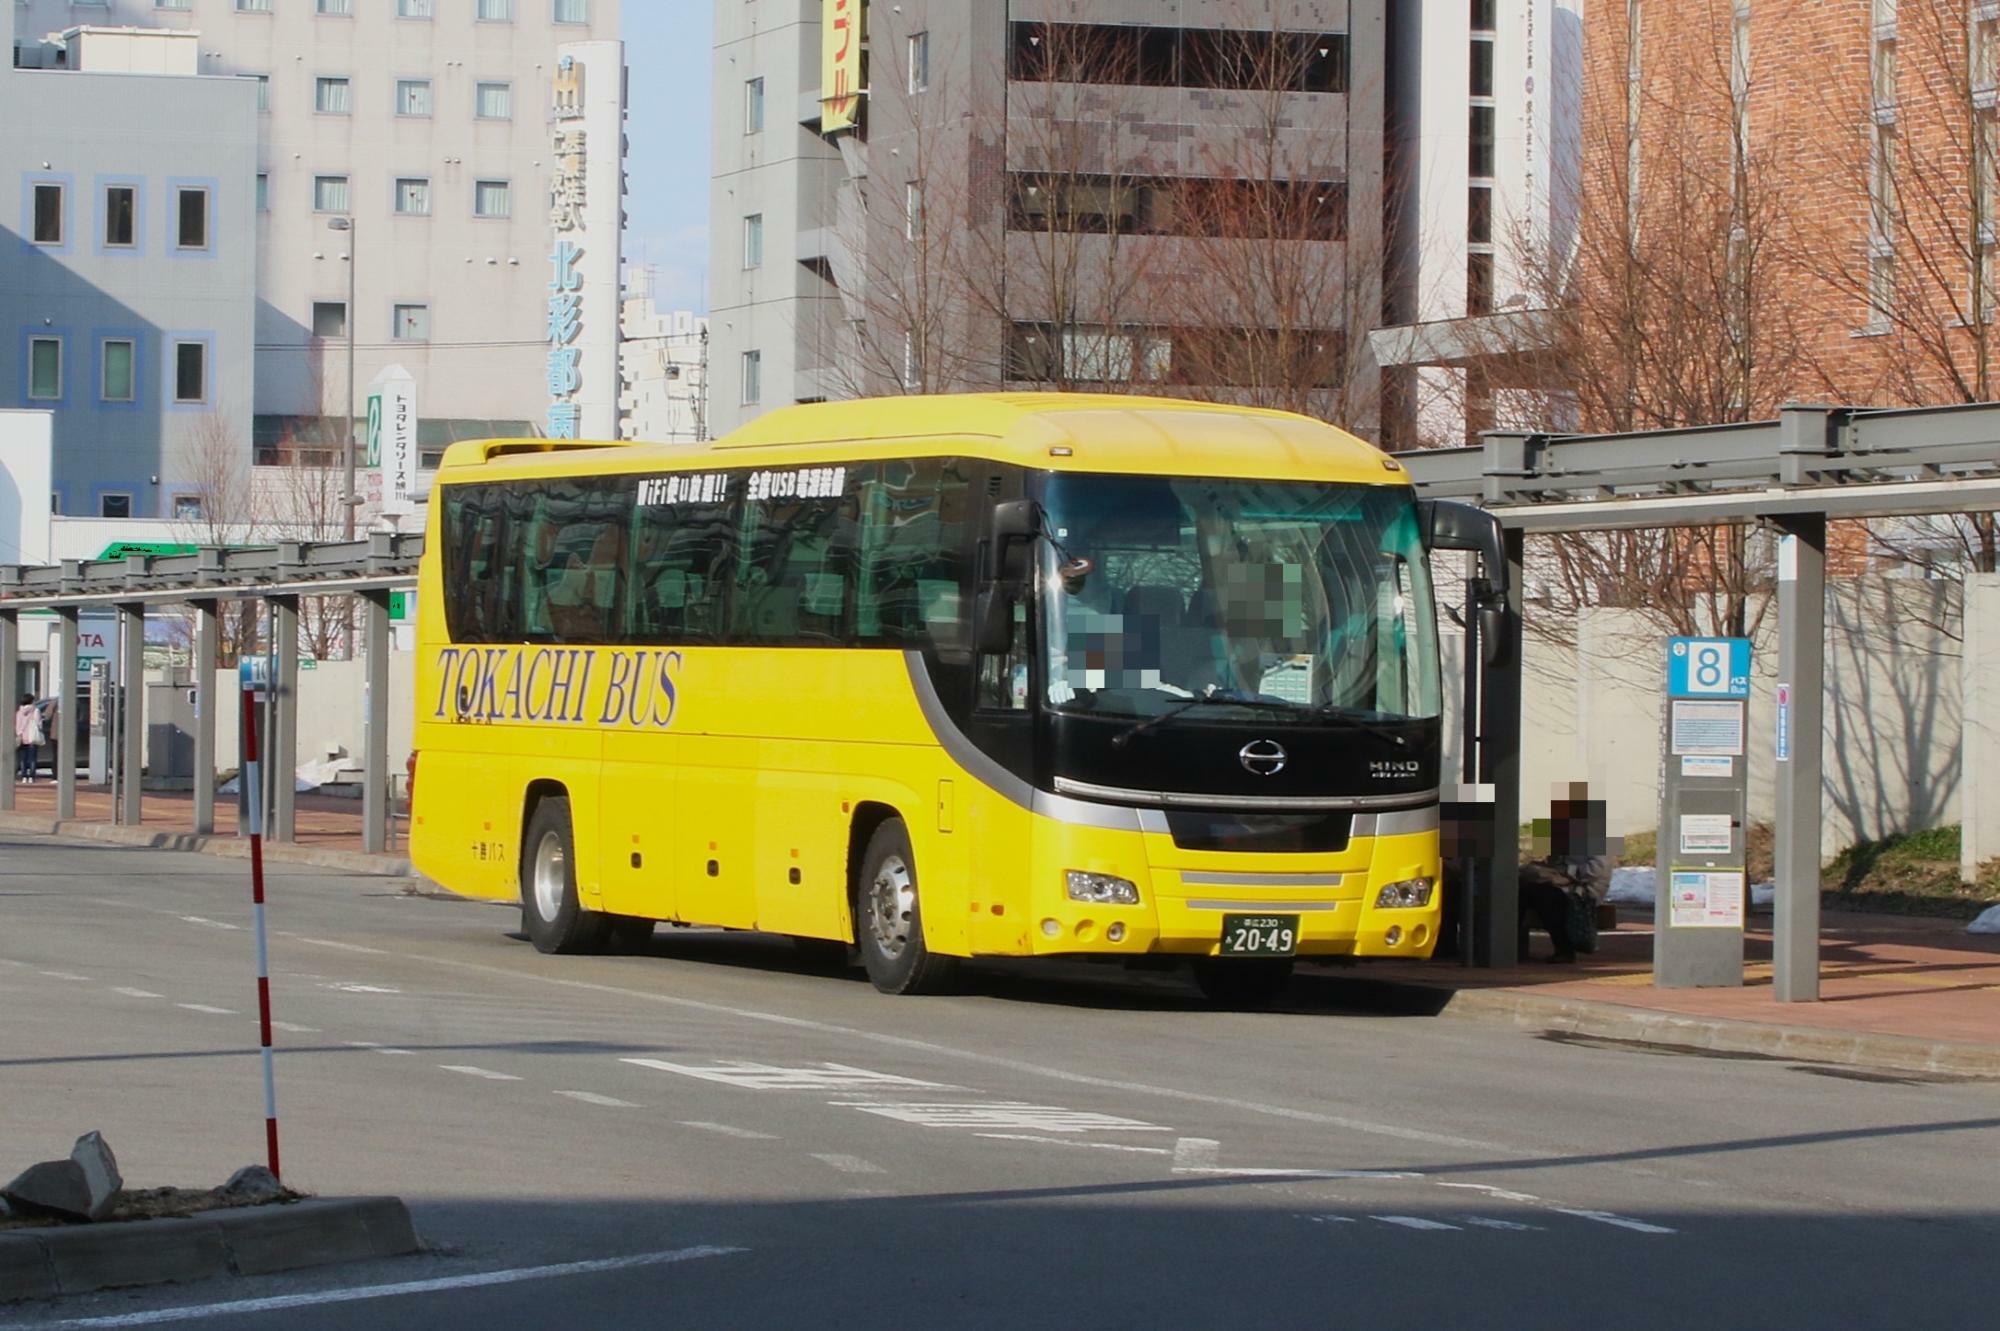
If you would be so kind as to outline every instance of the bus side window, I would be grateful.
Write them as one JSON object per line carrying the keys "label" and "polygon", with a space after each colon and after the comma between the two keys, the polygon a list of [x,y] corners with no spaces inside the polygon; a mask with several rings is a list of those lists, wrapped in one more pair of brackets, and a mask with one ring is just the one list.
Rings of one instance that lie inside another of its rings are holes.
{"label": "bus side window", "polygon": [[[624,637],[634,643],[720,642],[726,592],[734,570],[735,535],[730,504],[726,501],[640,507],[634,510],[632,537],[631,616]],[[732,477],[730,489],[740,486],[740,478]]]}
{"label": "bus side window", "polygon": [[848,610],[855,581],[857,525],[852,491],[841,496],[748,499],[743,504],[743,532],[731,619],[732,642],[771,642],[844,643],[848,636]]}
{"label": "bus side window", "polygon": [[870,477],[861,488],[861,573],[857,609],[859,639],[864,645],[960,649],[969,641],[969,603],[964,552],[970,495],[969,475],[958,460],[929,458],[882,463],[879,468],[853,469]]}

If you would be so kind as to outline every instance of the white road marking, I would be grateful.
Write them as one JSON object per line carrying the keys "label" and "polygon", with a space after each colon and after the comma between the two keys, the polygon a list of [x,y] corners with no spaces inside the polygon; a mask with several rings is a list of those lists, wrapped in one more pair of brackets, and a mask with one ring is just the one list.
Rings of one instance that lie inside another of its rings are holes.
{"label": "white road marking", "polygon": [[625,1057],[620,1062],[733,1086],[740,1089],[788,1091],[793,1090],[831,1091],[886,1086],[955,1091],[960,1088],[830,1062],[805,1066],[783,1067],[746,1060],[728,1060],[709,1066],[684,1065],[656,1059]]}
{"label": "white road marking", "polygon": [[1495,1230],[1525,1232],[1542,1232],[1543,1227],[1501,1219],[1468,1215],[1455,1218],[1475,1227]]}
{"label": "white road marking", "polygon": [[273,1021],[272,1025],[274,1029],[291,1033],[320,1033],[320,1029],[312,1027],[285,1022]]}
{"label": "white road marking", "polygon": [[394,955],[388,951],[354,944],[305,936],[281,931],[279,936],[295,940],[302,943],[339,950],[371,955]]}
{"label": "white road marking", "polygon": [[1439,1181],[1435,1186],[1478,1191],[1499,1199],[1527,1203],[1540,1203],[1542,1199],[1534,1195],[1483,1184]]}
{"label": "white road marking", "polygon": [[1421,1179],[1425,1176],[1418,1172],[1398,1171],[1342,1170],[1259,1168],[1183,1168],[1177,1166],[1173,1172],[1209,1176],[1276,1179],[1397,1180]]}
{"label": "white road marking", "polygon": [[862,1112],[927,1127],[962,1128],[1024,1129],[1064,1133],[1081,1133],[1095,1131],[1130,1132],[1163,1132],[1171,1129],[1135,1120],[1106,1114],[1021,1102],[948,1103],[891,1103],[851,1105]]}
{"label": "white road marking", "polygon": [[1339,1128],[1349,1132],[1531,1159],[1542,1153],[1540,1149],[1428,1131],[1405,1126],[1145,1083],[1099,1077],[1006,1057],[961,1049],[928,1041],[759,1010],[600,983],[529,972],[421,953],[393,952],[399,959],[489,976],[509,983],[526,981],[708,1014],[759,1022],[999,1068],[1051,1080],[1232,1109],[1282,1119]]}
{"label": "white road marking", "polygon": [[1315,1223],[1328,1224],[1352,1224],[1357,1223],[1352,1217],[1337,1215],[1313,1215],[1305,1218]]}
{"label": "white road marking", "polygon": [[612,1097],[586,1091],[566,1090],[557,1090],[556,1094],[567,1098],[602,1107],[619,1108],[641,1108],[637,1104]]}
{"label": "white road marking", "polygon": [[91,977],[63,971],[43,970],[37,973],[49,978],[73,982],[92,982]]}
{"label": "white road marking", "polygon": [[217,1015],[237,1015],[236,1010],[215,1006],[193,1003],[178,1003],[177,1006],[187,1010],[201,1013]]}
{"label": "white road marking", "polygon": [[1216,1140],[1191,1137],[1177,1138],[1173,1153],[1173,1164],[1176,1169],[1197,1169],[1213,1167],[1217,1163],[1220,1142]]}
{"label": "white road marking", "polygon": [[137,988],[120,986],[113,988],[113,992],[129,997],[143,999],[157,999],[163,997],[161,994]]}
{"label": "white road marking", "polygon": [[350,1040],[342,1042],[349,1046],[387,1055],[398,1056],[414,1056],[414,1051],[401,1048],[384,1046],[375,1042]]}
{"label": "white road marking", "polygon": [[235,924],[207,919],[203,917],[188,915],[184,915],[177,917],[183,922],[216,929],[234,931],[241,927]]}
{"label": "white road marking", "polygon": [[883,1168],[869,1161],[855,1156],[835,1153],[813,1153],[811,1157],[843,1172],[861,1174],[882,1174],[886,1172]]}
{"label": "white road marking", "polygon": [[1415,1216],[1377,1215],[1370,1218],[1384,1223],[1418,1231],[1445,1231],[1460,1232],[1460,1226]]}
{"label": "white road marking", "polygon": [[1599,1211],[1554,1207],[1557,1212],[1641,1233],[1657,1235],[1671,1235],[1679,1232],[1674,1229]]}
{"label": "white road marking", "polygon": [[479,1078],[498,1081],[519,1081],[521,1077],[468,1065],[438,1065],[441,1069]]}
{"label": "white road marking", "polygon": [[726,1124],[704,1121],[683,1121],[680,1125],[733,1137],[750,1140],[778,1140],[774,1135]]}
{"label": "white road marking", "polygon": [[54,1324],[57,1328],[120,1328],[185,1321],[228,1315],[268,1312],[339,1303],[511,1284],[534,1280],[593,1274],[745,1253],[748,1249],[735,1247],[699,1246],[682,1249],[400,1283],[347,1288],[71,1320]]}
{"label": "white road marking", "polygon": [[394,987],[378,986],[346,981],[325,983],[322,987],[341,992],[361,994],[401,994],[401,990]]}
{"label": "white road marking", "polygon": [[1064,1146],[1103,1149],[1133,1153],[1170,1154],[1169,1148],[1138,1146],[1121,1143],[1101,1142],[1010,1133],[980,1133],[974,1134],[984,1139],[1015,1141]]}

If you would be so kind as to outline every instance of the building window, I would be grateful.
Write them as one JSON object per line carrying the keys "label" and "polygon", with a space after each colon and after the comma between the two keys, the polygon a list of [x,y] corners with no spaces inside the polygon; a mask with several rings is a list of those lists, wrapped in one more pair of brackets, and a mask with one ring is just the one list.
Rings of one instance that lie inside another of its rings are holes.
{"label": "building window", "polygon": [[270,211],[269,194],[269,173],[258,173],[256,177],[256,210],[261,213]]}
{"label": "building window", "polygon": [[105,339],[101,344],[101,372],[100,399],[107,402],[133,402],[136,397],[135,366],[135,342],[131,339]]}
{"label": "building window", "polygon": [[741,353],[741,405],[757,405],[761,400],[761,351],[751,350]]}
{"label": "building window", "polygon": [[397,0],[397,17],[402,18],[427,20],[433,18],[433,0]]}
{"label": "building window", "polygon": [[345,77],[320,76],[315,80],[315,109],[319,114],[346,115],[350,113],[350,81]]}
{"label": "building window", "polygon": [[924,234],[925,226],[923,184],[920,180],[906,183],[905,213],[906,239],[917,240]]}
{"label": "building window", "polygon": [[133,497],[128,493],[110,492],[99,495],[99,514],[100,518],[129,519],[132,515]]}
{"label": "building window", "polygon": [[104,242],[107,247],[132,248],[136,242],[136,185],[114,185],[106,188]]}
{"label": "building window", "polygon": [[192,9],[192,0],[154,0],[154,9],[164,10],[186,11]]}
{"label": "building window", "polygon": [[927,31],[913,34],[908,38],[908,91],[913,94],[925,92],[930,84],[929,39]]}
{"label": "building window", "polygon": [[40,245],[62,245],[64,238],[64,188],[60,183],[38,182],[33,185],[33,243]]}
{"label": "building window", "polygon": [[344,176],[315,176],[314,181],[313,197],[315,211],[325,213],[345,213],[349,211],[349,197],[348,178]]}
{"label": "building window", "polygon": [[478,0],[476,15],[477,21],[494,22],[511,22],[513,18],[513,0]]}
{"label": "building window", "polygon": [[31,400],[42,401],[60,400],[62,394],[62,366],[63,346],[61,338],[52,336],[38,336],[30,339],[29,356],[28,396]]}
{"label": "building window", "polygon": [[1016,21],[1010,25],[1009,78],[1025,82],[1258,90],[1278,85],[1291,92],[1344,93],[1347,87],[1348,41],[1345,33],[1196,28],[1154,25]]}
{"label": "building window", "polygon": [[255,80],[257,87],[257,109],[260,113],[269,112],[270,108],[270,76],[266,74],[253,74],[244,76]]}
{"label": "building window", "polygon": [[552,13],[553,22],[561,24],[588,24],[588,0],[553,0]]}
{"label": "building window", "polygon": [[342,16],[351,16],[353,12],[353,0],[316,0],[316,12],[321,15]]}
{"label": "building window", "polygon": [[236,12],[255,13],[269,13],[273,10],[271,0],[236,0],[235,6]]}
{"label": "building window", "polygon": [[475,182],[474,213],[477,218],[508,218],[511,214],[511,183],[503,180],[483,180]]}
{"label": "building window", "polygon": [[176,190],[176,247],[185,250],[206,250],[209,246],[209,190],[198,187],[184,187]]}
{"label": "building window", "polygon": [[478,82],[475,91],[475,113],[478,118],[507,120],[512,118],[511,84],[504,82]]}
{"label": "building window", "polygon": [[1492,209],[1493,189],[1487,185],[1474,185],[1469,188],[1467,241],[1474,244],[1490,244],[1492,240]]}
{"label": "building window", "polygon": [[748,80],[745,85],[745,104],[744,117],[746,134],[760,133],[764,127],[764,80],[760,77]]}
{"label": "building window", "polygon": [[312,333],[315,338],[326,339],[344,339],[347,334],[347,313],[345,301],[315,301],[312,305]]}
{"label": "building window", "polygon": [[1467,315],[1475,316],[1492,314],[1493,308],[1494,255],[1489,252],[1474,251],[1468,255],[1466,301]]}
{"label": "building window", "polygon": [[1476,32],[1493,32],[1496,28],[1497,0],[1470,0],[1470,28]]}
{"label": "building window", "polygon": [[396,304],[393,309],[392,337],[399,341],[427,342],[430,338],[430,320],[428,306],[423,304]]}
{"label": "building window", "polygon": [[1468,172],[1474,178],[1491,178],[1495,173],[1495,108],[1490,105],[1475,105],[1470,108],[1469,146]]}
{"label": "building window", "polygon": [[431,210],[430,185],[427,178],[397,178],[395,182],[395,212],[400,215],[428,216]]}
{"label": "building window", "polygon": [[174,342],[174,402],[182,404],[199,404],[207,401],[207,343],[200,341],[187,340]]}
{"label": "building window", "polygon": [[745,216],[743,224],[743,268],[752,269],[761,267],[763,246],[763,221],[761,213]]}
{"label": "building window", "polygon": [[428,117],[432,115],[432,85],[429,79],[400,79],[396,81],[395,108],[397,116]]}
{"label": "building window", "polygon": [[203,498],[198,495],[175,495],[172,501],[172,517],[178,521],[197,521],[202,519],[204,515]]}

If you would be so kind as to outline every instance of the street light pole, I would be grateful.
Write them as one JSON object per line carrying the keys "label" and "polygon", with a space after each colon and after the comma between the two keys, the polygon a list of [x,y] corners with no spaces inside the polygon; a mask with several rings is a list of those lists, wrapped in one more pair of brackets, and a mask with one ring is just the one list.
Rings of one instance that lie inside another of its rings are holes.
{"label": "street light pole", "polygon": [[343,512],[343,540],[352,541],[355,537],[356,489],[356,448],[354,434],[356,415],[356,337],[358,312],[355,304],[357,253],[357,231],[354,219],[350,216],[329,219],[329,229],[346,233],[348,244],[348,291],[346,311],[347,353],[347,405],[346,428],[343,442],[344,486],[341,503]]}

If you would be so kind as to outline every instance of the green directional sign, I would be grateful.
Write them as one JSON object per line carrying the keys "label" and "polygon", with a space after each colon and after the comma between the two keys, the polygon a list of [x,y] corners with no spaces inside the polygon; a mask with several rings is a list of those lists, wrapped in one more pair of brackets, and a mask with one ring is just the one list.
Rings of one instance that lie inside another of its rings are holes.
{"label": "green directional sign", "polygon": [[160,556],[196,553],[197,547],[192,544],[134,541],[116,541],[107,545],[96,558],[100,560],[111,560],[122,559],[135,554]]}
{"label": "green directional sign", "polygon": [[392,591],[389,598],[389,614],[391,620],[399,622],[408,620],[412,597],[410,592]]}

